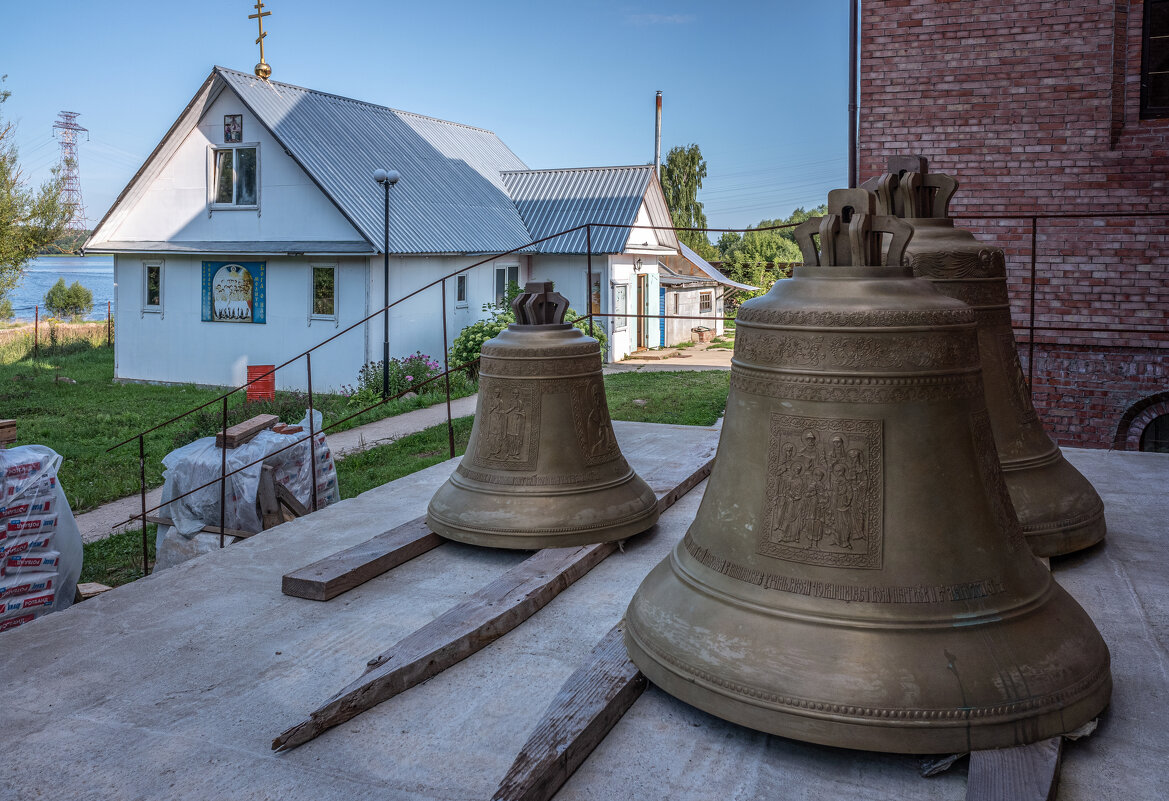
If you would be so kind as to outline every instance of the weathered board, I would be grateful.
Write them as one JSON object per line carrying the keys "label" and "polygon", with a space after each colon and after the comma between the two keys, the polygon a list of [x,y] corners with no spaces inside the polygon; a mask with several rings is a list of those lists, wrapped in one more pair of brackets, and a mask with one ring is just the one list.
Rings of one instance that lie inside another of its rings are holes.
{"label": "weathered board", "polygon": [[579,669],[570,676],[551,703],[493,796],[493,801],[545,801],[551,799],[643,692],[647,684],[646,678],[629,659],[624,643],[624,620],[595,646]]}
{"label": "weathered board", "polygon": [[1055,737],[1028,745],[1012,748],[971,752],[966,797],[967,801],[1050,801],[1055,798],[1062,752],[1063,737]]}
{"label": "weathered board", "polygon": [[[301,723],[283,732],[273,741],[272,750],[289,750],[370,708],[430,678],[476,652],[521,624],[619,547],[617,543],[604,543],[573,548],[545,549],[530,557],[472,596],[413,633],[369,663],[365,675],[348,685]],[[649,482],[658,494],[659,511],[663,511],[710,474],[714,459],[704,459],[696,465],[674,460]],[[660,489],[665,474],[673,474],[673,485]]]}
{"label": "weathered board", "polygon": [[216,433],[216,447],[223,448],[226,441],[226,448],[235,448],[251,440],[262,431],[271,428],[279,422],[279,416],[270,414],[261,414],[226,429],[226,433],[222,430]]}
{"label": "weathered board", "polygon": [[287,595],[311,600],[326,601],[442,544],[445,540],[429,530],[422,516],[384,532],[364,542],[282,576],[282,592]]}
{"label": "weathered board", "polygon": [[[286,574],[282,578],[282,592],[287,595],[312,600],[327,601],[442,544],[445,540],[430,532],[425,524],[423,516],[382,533],[364,542]],[[659,496],[659,509],[667,508],[709,474],[709,469],[704,473],[700,470],[681,477],[685,472],[685,462],[678,461],[648,465],[648,469],[641,470],[636,456],[630,456],[633,466]],[[674,493],[663,505],[662,494]]]}
{"label": "weathered board", "polygon": [[[258,532],[252,532],[227,528],[221,530],[218,526],[204,525],[198,532],[205,533],[218,534],[223,533],[224,535],[239,538],[246,538],[254,536]],[[147,515],[146,519],[148,523],[153,523],[173,527],[175,524],[173,519],[159,516]]]}

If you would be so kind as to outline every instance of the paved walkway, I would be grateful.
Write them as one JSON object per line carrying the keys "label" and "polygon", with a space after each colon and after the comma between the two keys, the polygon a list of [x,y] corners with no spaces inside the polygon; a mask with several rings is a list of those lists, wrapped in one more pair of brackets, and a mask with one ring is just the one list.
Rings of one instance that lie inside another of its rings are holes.
{"label": "paved walkway", "polygon": [[666,348],[649,352],[642,356],[631,356],[620,362],[604,366],[605,374],[625,372],[720,370],[730,370],[733,350],[726,348],[709,348],[706,343],[683,349]]}
{"label": "paved walkway", "polygon": [[[444,422],[446,418],[445,402],[433,406],[408,412],[328,435],[329,446],[338,458],[392,442],[405,436]],[[112,502],[75,517],[84,543],[88,543],[104,539],[124,528],[121,524],[141,512],[141,496],[133,495]],[[461,417],[475,413],[476,395],[452,400],[452,417]],[[151,509],[161,502],[161,486],[147,492],[147,508]]]}

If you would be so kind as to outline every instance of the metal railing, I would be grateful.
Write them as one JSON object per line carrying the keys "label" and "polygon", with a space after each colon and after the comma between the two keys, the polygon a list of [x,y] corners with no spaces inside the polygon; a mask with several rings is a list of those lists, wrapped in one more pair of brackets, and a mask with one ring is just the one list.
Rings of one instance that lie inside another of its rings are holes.
{"label": "metal railing", "polygon": [[[123,440],[107,449],[107,454],[137,441],[138,447],[140,512],[114,525],[116,529],[137,521],[141,523],[143,574],[149,574],[148,514],[216,484],[220,488],[219,525],[220,548],[225,545],[227,479],[279,453],[308,441],[312,468],[312,511],[318,509],[316,450],[316,435],[335,428],[404,395],[442,379],[444,384],[449,456],[455,457],[455,442],[451,403],[450,374],[472,367],[478,359],[451,367],[449,363],[450,345],[446,296],[446,283],[457,276],[506,256],[526,252],[534,246],[584,230],[586,240],[586,288],[589,312],[578,319],[588,319],[590,334],[594,333],[594,316],[649,317],[637,314],[607,315],[593,312],[591,294],[593,283],[592,228],[611,228],[714,232],[741,232],[793,228],[795,224],[749,229],[705,229],[662,226],[586,223],[537,239],[515,248],[488,256],[425,284],[413,290],[340,330],[317,344],[218,396]],[[194,414],[217,404],[221,406],[221,432],[226,436],[229,417],[229,400],[235,395],[293,365],[305,359],[309,429],[308,436],[300,438],[258,460],[228,471],[226,441],[221,451],[220,476],[149,508],[147,498],[145,437]],[[312,383],[312,354],[351,331],[389,313],[394,308],[435,287],[439,287],[443,349],[443,371],[396,394],[387,396],[364,408],[322,427],[319,432],[314,430],[314,395]],[[709,316],[691,316],[684,319],[713,319]]]}
{"label": "metal railing", "polygon": [[[536,245],[581,231],[585,231],[586,305],[588,312],[577,319],[588,319],[588,331],[593,334],[595,318],[733,320],[729,317],[715,318],[711,315],[652,315],[644,313],[603,313],[593,308],[592,232],[594,228],[617,228],[714,233],[776,230],[795,227],[798,223],[758,228],[678,228],[663,226],[598,223],[586,223],[530,242],[524,245],[483,258],[421,286],[380,308],[315,345],[241,385],[122,441],[107,450],[112,451],[137,441],[139,456],[139,477],[140,513],[120,523],[116,528],[141,520],[143,573],[149,573],[147,514],[217,483],[220,487],[220,547],[225,543],[226,479],[265,460],[260,459],[228,472],[226,465],[226,446],[222,450],[220,476],[154,507],[147,509],[145,437],[190,415],[216,404],[222,407],[222,432],[228,429],[228,399],[249,387],[304,358],[307,377],[310,433],[265,457],[309,442],[313,479],[312,510],[318,509],[316,450],[316,435],[336,428],[407,393],[442,379],[444,384],[449,456],[455,457],[455,441],[451,405],[450,374],[476,365],[477,359],[452,367],[449,363],[450,344],[447,315],[446,281],[505,256],[527,252]],[[388,396],[360,410],[315,430],[313,421],[312,354],[347,333],[383,315],[388,316],[390,310],[434,287],[439,287],[443,349],[443,371],[394,395]],[[956,220],[1030,221],[1030,277],[1027,324],[1012,326],[1027,333],[1028,361],[1027,384],[1033,393],[1036,332],[1135,334],[1168,336],[1162,327],[1152,325],[1144,327],[1036,326],[1038,262],[1037,247],[1039,222],[1043,220],[1151,217],[1169,217],[1169,212],[1148,212],[1135,214],[1103,213],[997,215],[953,214]]]}

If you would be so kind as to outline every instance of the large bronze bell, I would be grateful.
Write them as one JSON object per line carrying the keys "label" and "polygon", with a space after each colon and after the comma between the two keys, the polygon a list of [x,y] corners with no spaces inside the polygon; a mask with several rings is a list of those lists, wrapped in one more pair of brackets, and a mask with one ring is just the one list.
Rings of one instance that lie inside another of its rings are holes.
{"label": "large bronze bell", "polygon": [[1031,550],[1040,557],[1067,554],[1090,546],[1105,538],[1106,527],[1103,502],[1089,481],[1066,460],[1039,420],[1021,367],[1011,321],[1003,250],[977,241],[971,232],[955,227],[947,207],[958,182],[948,175],[927,172],[927,160],[919,157],[890,158],[888,173],[865,184],[877,192],[879,212],[905,218],[915,232],[904,258],[916,276],[930,280],[942,294],[962,300],[974,309],[991,426],[1011,498]]}
{"label": "large bronze bell", "polygon": [[493,547],[527,549],[562,547],[623,539],[653,527],[659,516],[654,492],[628,465],[616,441],[609,415],[602,376],[602,363],[598,340],[563,322],[568,302],[547,283],[530,283],[513,303],[517,322],[483,344],[476,413],[467,451],[455,472],[430,501],[426,521],[433,531],[452,540]]}
{"label": "large bronze bell", "polygon": [[[1028,551],[1001,475],[981,380],[974,312],[899,265],[912,229],[896,217],[875,216],[875,198],[863,189],[831,191],[827,216],[796,228],[807,264],[740,309],[728,404],[717,459],[694,523],[676,548],[642,582],[627,611],[626,642],[631,658],[649,679],[671,695],[717,716],[762,731],[824,744],[886,752],[937,753],[1015,746],[1070,731],[1098,715],[1112,691],[1108,649],[1088,616]],[[879,266],[881,234],[889,234],[891,267]],[[819,255],[811,237],[819,229]]]}

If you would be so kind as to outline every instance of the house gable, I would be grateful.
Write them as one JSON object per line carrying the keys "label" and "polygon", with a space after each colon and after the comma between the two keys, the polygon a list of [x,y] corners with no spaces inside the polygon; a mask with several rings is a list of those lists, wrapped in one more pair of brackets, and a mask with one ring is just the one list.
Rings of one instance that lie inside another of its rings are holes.
{"label": "house gable", "polygon": [[[254,251],[258,247],[262,249],[309,249],[348,252],[372,252],[372,246],[274,138],[268,128],[249,111],[232,88],[213,74],[100,224],[86,246],[89,251],[134,249],[134,243],[142,243],[142,249],[181,249]],[[256,144],[258,157],[258,205],[252,208],[225,208],[208,203],[214,147],[223,146],[225,115],[242,116],[242,143]]]}

